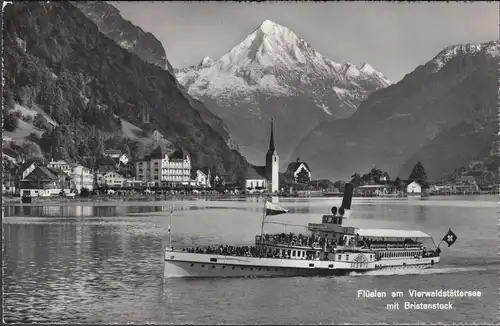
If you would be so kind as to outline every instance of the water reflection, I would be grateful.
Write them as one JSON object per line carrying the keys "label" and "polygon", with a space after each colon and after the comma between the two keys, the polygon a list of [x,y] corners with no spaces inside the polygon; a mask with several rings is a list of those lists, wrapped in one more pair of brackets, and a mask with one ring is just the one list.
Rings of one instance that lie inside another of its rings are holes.
{"label": "water reflection", "polygon": [[263,209],[254,207],[248,208],[242,207],[200,206],[186,206],[176,205],[154,206],[97,206],[93,205],[89,206],[71,205],[73,206],[51,205],[46,206],[5,206],[5,217],[12,217],[16,216],[29,217],[108,217],[130,215],[136,215],[152,213],[163,213],[167,214],[171,212],[189,211],[213,209],[248,210],[254,212],[262,213]]}

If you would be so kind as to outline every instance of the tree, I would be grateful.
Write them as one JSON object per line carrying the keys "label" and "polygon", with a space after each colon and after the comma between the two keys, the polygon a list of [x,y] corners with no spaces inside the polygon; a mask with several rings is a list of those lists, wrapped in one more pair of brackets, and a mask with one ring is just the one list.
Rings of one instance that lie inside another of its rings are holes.
{"label": "tree", "polygon": [[42,151],[39,146],[39,145],[31,141],[24,141],[21,148],[21,152],[24,158],[29,159],[33,159],[39,161],[43,160],[43,155]]}
{"label": "tree", "polygon": [[350,183],[353,184],[354,187],[358,187],[362,185],[363,183],[363,181],[359,173],[356,172],[356,173],[351,176],[351,178]]}
{"label": "tree", "polygon": [[14,111],[8,112],[6,111],[8,110],[4,110],[3,115],[3,128],[7,131],[13,132],[14,131],[18,128],[19,124],[19,120],[16,115]]}
{"label": "tree", "polygon": [[43,130],[47,130],[50,126],[50,125],[47,120],[41,113],[37,113],[34,119],[33,124],[36,127]]}
{"label": "tree", "polygon": [[5,100],[4,106],[7,111],[10,111],[14,109],[15,107],[14,97],[11,91],[9,90],[5,90],[4,96]]}
{"label": "tree", "polygon": [[414,166],[411,173],[410,172],[409,180],[416,181],[418,181],[422,186],[427,187],[428,184],[427,179],[427,174],[421,162],[419,160]]}
{"label": "tree", "polygon": [[405,186],[404,182],[398,177],[397,177],[394,182],[394,186],[399,190],[403,190]]}
{"label": "tree", "polygon": [[347,183],[341,180],[338,180],[333,183],[335,188],[337,188],[340,192],[344,192],[345,188],[345,184]]}
{"label": "tree", "polygon": [[131,155],[131,151],[129,146],[126,144],[124,144],[121,149],[122,153],[126,155],[128,159],[129,158],[130,160]]}
{"label": "tree", "polygon": [[33,133],[31,133],[27,136],[27,140],[31,141],[31,142],[39,144],[38,143],[40,142],[40,138],[37,133],[31,132]]}
{"label": "tree", "polygon": [[309,173],[307,171],[303,166],[300,171],[298,173],[296,179],[297,183],[302,184],[304,184],[309,183],[310,179]]}
{"label": "tree", "polygon": [[383,171],[374,167],[374,169],[373,167],[369,173],[369,174],[371,178],[375,183],[379,183],[382,176],[383,175]]}

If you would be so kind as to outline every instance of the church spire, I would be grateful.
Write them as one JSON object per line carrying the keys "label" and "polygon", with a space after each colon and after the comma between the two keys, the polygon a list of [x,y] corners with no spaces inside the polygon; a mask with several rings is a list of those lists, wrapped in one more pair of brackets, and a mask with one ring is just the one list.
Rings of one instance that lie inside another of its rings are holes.
{"label": "church spire", "polygon": [[273,126],[274,120],[275,119],[271,118],[271,130],[270,139],[269,148],[269,152],[274,152],[275,150],[274,139],[273,130]]}

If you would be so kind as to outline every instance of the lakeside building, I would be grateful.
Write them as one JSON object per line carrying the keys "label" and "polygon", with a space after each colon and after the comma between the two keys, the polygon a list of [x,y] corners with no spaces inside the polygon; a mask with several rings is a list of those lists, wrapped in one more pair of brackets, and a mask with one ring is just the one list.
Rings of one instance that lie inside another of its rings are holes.
{"label": "lakeside building", "polygon": [[63,160],[57,161],[50,160],[52,161],[47,164],[47,167],[59,169],[66,173],[70,177],[71,181],[71,186],[79,193],[83,187],[89,190],[93,190],[94,186],[94,176],[91,169],[87,168],[80,164],[74,163],[69,163]]}
{"label": "lakeside building", "polygon": [[411,181],[407,186],[407,193],[410,194],[416,194],[414,195],[422,194],[422,190],[423,188],[421,184],[417,181]]}
{"label": "lakeside building", "polygon": [[288,179],[291,179],[297,182],[307,183],[310,182],[312,177],[310,168],[306,162],[300,160],[298,157],[296,161],[289,164],[285,173],[285,177]]}
{"label": "lakeside building", "polygon": [[101,186],[116,187],[123,187],[125,182],[127,179],[117,172],[111,171],[112,172],[102,173],[98,173],[97,176],[97,182],[98,186],[103,187]]}
{"label": "lakeside building", "polygon": [[69,175],[60,169],[48,167],[41,165],[36,165],[20,182],[21,195],[29,195],[35,197],[45,197],[58,195],[62,192],[69,194],[71,189],[71,179]]}
{"label": "lakeside building", "polygon": [[181,148],[169,155],[164,151],[161,146],[157,146],[157,148],[151,152],[151,154],[139,160],[135,164],[136,174],[136,178],[142,181],[146,184],[157,187],[170,187],[178,185],[189,185],[191,178],[191,162],[189,156]]}
{"label": "lakeside building", "polygon": [[355,194],[361,196],[374,196],[395,195],[400,195],[400,193],[395,186],[391,185],[383,184],[379,184],[381,185],[368,185],[360,186],[355,189]]}
{"label": "lakeside building", "polygon": [[279,191],[280,180],[279,167],[279,157],[274,142],[274,121],[272,118],[271,123],[271,129],[269,147],[265,157],[265,166],[253,166],[250,168],[245,180],[245,188],[249,189],[262,188],[273,193]]}
{"label": "lakeside building", "polygon": [[209,188],[211,185],[210,174],[210,170],[207,166],[203,168],[199,169],[192,169],[191,176],[191,180],[190,185],[192,186],[204,188]]}

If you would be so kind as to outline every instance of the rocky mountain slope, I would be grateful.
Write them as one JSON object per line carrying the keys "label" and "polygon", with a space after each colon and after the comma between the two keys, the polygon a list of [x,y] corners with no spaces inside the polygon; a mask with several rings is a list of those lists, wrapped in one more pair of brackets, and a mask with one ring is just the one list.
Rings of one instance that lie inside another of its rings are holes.
{"label": "rocky mountain slope", "polygon": [[[88,18],[94,22],[102,33],[113,40],[121,47],[137,55],[146,62],[154,64],[167,70],[174,75],[174,70],[168,60],[161,42],[152,34],[144,31],[140,28],[122,17],[118,9],[104,1],[77,1],[79,2],[70,2],[83,12]],[[226,127],[221,119],[206,108],[203,104],[189,96],[186,97],[190,100],[192,106],[198,110],[203,119],[223,137],[228,145],[233,149],[237,149],[237,145],[232,139]],[[186,91],[179,85],[182,92]]]}
{"label": "rocky mountain slope", "polygon": [[138,55],[142,59],[147,62],[154,64],[167,70],[173,73],[173,69],[168,60],[164,49],[161,43],[153,34],[145,32],[139,27],[124,19],[120,14],[118,9],[104,1],[76,1],[71,3],[79,9],[90,19],[94,22],[102,33],[116,42],[123,48]]}
{"label": "rocky mountain slope", "polygon": [[[16,102],[26,108],[39,107],[58,124],[54,127],[47,126],[38,143],[46,153],[52,149],[59,158],[77,161],[89,156],[98,156],[103,151],[103,144],[110,141],[114,145],[130,143],[130,139],[123,135],[130,126],[122,121],[129,122],[149,135],[156,129],[174,146],[185,149],[191,156],[194,166],[212,166],[218,171],[242,178],[246,173],[248,163],[238,152],[228,147],[224,138],[202,119],[200,112],[195,107],[203,104],[191,98],[181,90],[174,76],[162,67],[147,63],[134,53],[127,51],[100,32],[96,24],[69,2],[17,2],[4,7],[4,75],[5,81],[4,96],[8,103]],[[135,153],[139,150],[131,145],[131,151]]]}
{"label": "rocky mountain slope", "polygon": [[455,168],[465,165],[494,141],[497,128],[495,124],[497,112],[497,76],[499,53],[498,41],[481,44],[471,44],[450,46],[443,50],[433,59],[404,77],[400,82],[370,95],[350,118],[323,123],[307,136],[293,153],[307,161],[315,172],[315,177],[341,178],[346,179],[355,172],[364,171],[375,166],[390,173],[394,176],[407,177],[413,165],[420,160],[428,172],[430,179],[438,179]]}
{"label": "rocky mountain slope", "polygon": [[204,102],[210,110],[220,116],[228,127],[229,131],[240,146],[241,152],[253,163],[262,165],[268,142],[270,117],[275,117],[275,132],[276,146],[282,162],[286,165],[292,150],[304,135],[313,129],[323,120],[349,117],[361,102],[369,93],[389,85],[389,81],[367,63],[359,67],[349,63],[337,63],[321,55],[306,42],[289,29],[267,19],[252,33],[227,53],[215,61],[207,57],[197,65],[175,71],[178,81],[185,86],[190,94]]}

